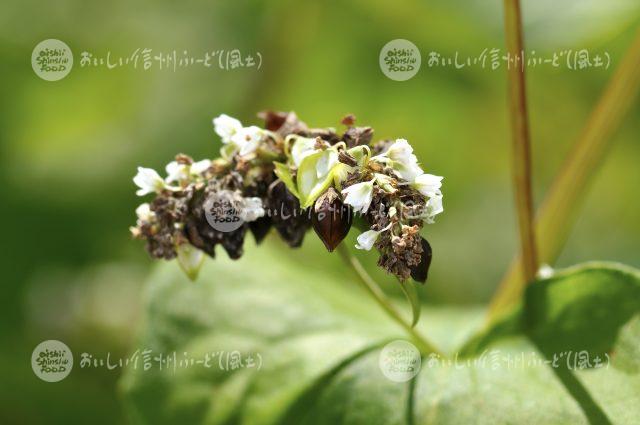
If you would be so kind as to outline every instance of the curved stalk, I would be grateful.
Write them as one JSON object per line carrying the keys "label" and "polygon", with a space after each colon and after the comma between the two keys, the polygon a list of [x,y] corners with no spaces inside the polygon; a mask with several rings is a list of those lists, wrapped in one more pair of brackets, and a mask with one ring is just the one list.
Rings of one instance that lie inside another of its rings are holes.
{"label": "curved stalk", "polygon": [[442,357],[445,357],[439,350],[413,327],[409,322],[404,319],[374,279],[368,273],[358,259],[350,253],[347,247],[342,243],[336,248],[344,262],[351,267],[357,275],[361,284],[366,291],[391,318],[405,329],[409,333],[421,352],[424,354],[434,353]]}

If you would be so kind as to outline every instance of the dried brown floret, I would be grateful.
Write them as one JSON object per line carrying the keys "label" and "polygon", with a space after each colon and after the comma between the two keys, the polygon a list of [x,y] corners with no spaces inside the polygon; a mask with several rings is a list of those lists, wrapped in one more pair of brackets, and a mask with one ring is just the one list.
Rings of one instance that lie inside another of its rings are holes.
{"label": "dried brown floret", "polygon": [[370,127],[349,127],[345,132],[342,137],[342,139],[346,144],[348,148],[350,148],[361,145],[367,145],[371,142],[373,135],[373,129]]}
{"label": "dried brown floret", "polygon": [[264,119],[265,123],[265,129],[276,132],[283,137],[285,137],[290,134],[300,134],[306,131],[308,128],[306,124],[300,120],[294,112],[278,112],[269,110],[258,113],[259,118]]}

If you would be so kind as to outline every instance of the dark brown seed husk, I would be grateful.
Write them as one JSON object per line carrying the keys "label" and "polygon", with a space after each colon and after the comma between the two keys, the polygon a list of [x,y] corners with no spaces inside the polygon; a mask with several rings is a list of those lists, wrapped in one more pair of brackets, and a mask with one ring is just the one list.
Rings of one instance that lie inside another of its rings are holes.
{"label": "dark brown seed husk", "polygon": [[249,227],[255,239],[257,244],[260,244],[264,239],[268,233],[271,228],[272,224],[271,217],[265,215],[250,223],[249,222]]}
{"label": "dark brown seed husk", "polygon": [[347,205],[343,204],[340,194],[333,188],[329,188],[324,194],[319,197],[314,206],[312,213],[312,222],[314,230],[324,244],[328,251],[332,252],[347,235],[352,225],[353,217],[351,208]]}
{"label": "dark brown seed husk", "polygon": [[281,181],[274,183],[269,190],[269,212],[274,226],[284,241],[291,247],[299,247],[302,243],[305,234],[311,225],[309,217],[309,210],[301,210],[298,199],[292,194]]}
{"label": "dark brown seed husk", "polygon": [[421,238],[422,251],[420,264],[416,265],[411,268],[411,277],[415,280],[421,283],[425,283],[428,277],[428,273],[432,258],[432,250],[430,245],[425,238]]}

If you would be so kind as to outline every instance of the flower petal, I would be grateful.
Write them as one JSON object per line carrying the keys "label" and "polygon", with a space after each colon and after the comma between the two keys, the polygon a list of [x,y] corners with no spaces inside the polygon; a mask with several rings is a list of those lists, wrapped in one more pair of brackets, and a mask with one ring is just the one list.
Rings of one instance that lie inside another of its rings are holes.
{"label": "flower petal", "polygon": [[338,154],[332,149],[328,149],[323,151],[318,160],[316,167],[317,177],[321,178],[327,175],[338,162]]}
{"label": "flower petal", "polygon": [[425,173],[416,177],[412,186],[416,188],[422,194],[430,197],[442,195],[440,190],[442,183],[443,177]]}
{"label": "flower petal", "polygon": [[296,180],[300,203],[302,208],[306,208],[312,205],[318,197],[328,188],[333,179],[331,172],[322,178],[318,178],[317,171],[317,164],[323,152],[319,151],[311,154],[303,159],[298,169]]}
{"label": "flower petal", "polygon": [[143,203],[137,207],[135,211],[137,216],[139,220],[146,222],[147,222],[151,221],[155,216],[155,212],[151,211],[149,203]]}
{"label": "flower petal", "polygon": [[392,226],[392,223],[389,223],[386,227],[379,231],[373,230],[372,229],[364,232],[357,237],[357,243],[355,247],[362,250],[370,250],[373,246],[379,235],[384,232],[389,230]]}
{"label": "flower petal", "polygon": [[176,161],[171,161],[165,168],[168,175],[164,181],[168,183],[185,179],[188,177],[189,166],[185,164],[181,164]]}
{"label": "flower petal", "polygon": [[370,180],[372,181],[357,183],[342,190],[342,194],[345,196],[344,203],[352,206],[356,212],[366,213],[372,201],[373,189],[373,183],[375,179]]}
{"label": "flower petal", "polygon": [[241,156],[247,155],[254,152],[259,146],[263,138],[264,134],[264,130],[256,126],[251,126],[240,129],[233,137],[231,141],[239,147]]}
{"label": "flower petal", "polygon": [[190,169],[190,173],[195,175],[199,175],[203,173],[209,169],[211,165],[211,160],[207,159],[206,159],[192,163]]}
{"label": "flower petal", "polygon": [[221,115],[213,119],[213,123],[215,132],[219,135],[224,143],[230,143],[233,137],[236,133],[242,129],[242,125],[240,121],[225,114],[221,114]]}
{"label": "flower petal", "polygon": [[364,232],[357,237],[357,243],[354,247],[357,249],[370,251],[373,246],[379,235],[381,231],[369,230]]}
{"label": "flower petal", "polygon": [[400,177],[405,180],[410,181],[414,181],[416,177],[425,173],[418,164],[416,160],[408,163],[392,161],[391,165],[395,173]]}
{"label": "flower petal", "polygon": [[301,164],[304,158],[316,152],[315,145],[315,139],[300,137],[293,137],[294,142],[291,151],[291,157],[296,167],[300,167]]}
{"label": "flower petal", "polygon": [[143,196],[149,193],[160,192],[165,186],[165,182],[159,175],[156,171],[150,168],[138,167],[138,171],[136,175],[133,179],[133,181],[140,189],[135,193],[139,196]]}
{"label": "flower petal", "polygon": [[412,162],[415,157],[413,154],[413,149],[406,139],[397,139],[388,149],[384,154],[386,156],[393,161],[398,162],[404,163],[406,164]]}
{"label": "flower petal", "polygon": [[426,216],[425,221],[430,224],[434,223],[434,217],[438,214],[442,213],[444,211],[442,201],[442,196],[440,195],[438,196],[434,196],[430,198],[427,202],[426,207]]}

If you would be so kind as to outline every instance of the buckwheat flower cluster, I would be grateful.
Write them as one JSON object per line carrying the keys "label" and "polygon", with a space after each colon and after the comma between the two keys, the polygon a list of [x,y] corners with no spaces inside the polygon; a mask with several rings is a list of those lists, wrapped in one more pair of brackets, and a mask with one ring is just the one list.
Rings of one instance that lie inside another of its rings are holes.
{"label": "buckwheat flower cluster", "polygon": [[379,265],[402,280],[411,277],[424,283],[431,259],[431,247],[419,234],[425,223],[433,223],[434,217],[442,211],[441,177],[425,173],[419,164],[410,144],[405,139],[385,140],[372,144],[373,130],[369,127],[357,127],[353,115],[343,118],[344,131],[340,133],[332,128],[310,128],[294,114],[268,111],[259,115],[264,121],[264,127],[246,126],[236,119],[223,114],[213,120],[214,130],[223,143],[218,159],[195,161],[182,153],[166,166],[166,178],[152,169],[140,167],[134,179],[138,196],[155,195],[154,199],[136,209],[137,221],[131,232],[135,237],[146,241],[147,250],[153,258],[177,259],[187,274],[194,279],[206,254],[213,257],[219,244],[232,259],[240,258],[246,232],[250,230],[258,244],[273,227],[291,247],[300,246],[307,230],[312,227],[330,252],[344,240],[353,224],[364,229],[357,239],[356,249],[370,250],[374,247],[380,252]]}

